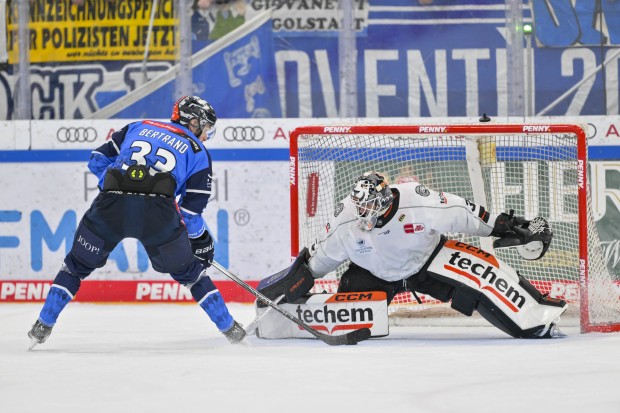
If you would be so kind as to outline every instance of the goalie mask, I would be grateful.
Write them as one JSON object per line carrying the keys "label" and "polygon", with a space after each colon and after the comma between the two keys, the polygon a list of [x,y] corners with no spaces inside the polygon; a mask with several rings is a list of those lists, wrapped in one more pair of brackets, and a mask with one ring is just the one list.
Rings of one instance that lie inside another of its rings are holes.
{"label": "goalie mask", "polygon": [[367,172],[356,179],[350,196],[355,208],[355,212],[358,219],[358,226],[362,229],[369,231],[373,229],[379,216],[385,213],[392,203],[393,199],[393,195],[384,176],[377,172]]}
{"label": "goalie mask", "polygon": [[215,134],[216,129],[215,125],[217,117],[213,108],[207,101],[195,96],[184,96],[178,100],[174,105],[171,120],[173,122],[189,128],[192,119],[198,119],[198,130],[194,133],[198,138],[202,133],[206,128],[206,140],[210,140]]}

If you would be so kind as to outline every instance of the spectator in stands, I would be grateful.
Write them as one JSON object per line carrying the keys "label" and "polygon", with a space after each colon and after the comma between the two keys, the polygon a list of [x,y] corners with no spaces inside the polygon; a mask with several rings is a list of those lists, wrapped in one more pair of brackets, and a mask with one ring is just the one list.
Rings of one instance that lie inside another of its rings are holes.
{"label": "spectator in stands", "polygon": [[213,41],[220,38],[239,27],[245,22],[246,8],[246,0],[216,0],[218,7],[216,12],[215,23],[209,35],[209,39]]}
{"label": "spectator in stands", "polygon": [[215,22],[215,16],[214,9],[215,5],[212,0],[194,0],[192,7],[191,25],[192,25],[193,40],[204,41],[209,41],[209,33]]}

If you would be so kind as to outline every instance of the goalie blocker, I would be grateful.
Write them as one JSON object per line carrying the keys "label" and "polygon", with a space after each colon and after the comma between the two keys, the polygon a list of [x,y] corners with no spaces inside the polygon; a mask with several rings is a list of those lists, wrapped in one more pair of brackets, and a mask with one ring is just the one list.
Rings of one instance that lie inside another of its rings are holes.
{"label": "goalie blocker", "polygon": [[257,290],[270,299],[273,300],[282,295],[284,295],[287,302],[293,302],[300,298],[309,291],[314,285],[314,279],[308,267],[306,257],[308,253],[308,248],[303,248],[291,266],[275,274],[260,280]]}

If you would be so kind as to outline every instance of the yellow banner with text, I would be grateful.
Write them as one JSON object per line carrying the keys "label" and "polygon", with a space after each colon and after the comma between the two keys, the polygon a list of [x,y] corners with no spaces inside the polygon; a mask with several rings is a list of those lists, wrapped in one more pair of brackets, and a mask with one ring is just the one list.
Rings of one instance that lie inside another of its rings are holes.
{"label": "yellow banner with text", "polygon": [[[174,0],[160,0],[156,2],[149,0],[121,1],[99,0],[33,0],[30,5],[29,27],[30,31],[30,59],[31,63],[50,62],[80,62],[98,60],[143,60],[147,41],[149,41],[148,60],[175,60],[177,49],[177,33],[178,19],[175,13]],[[17,2],[13,1],[8,7],[7,20],[7,45],[10,65],[18,62],[18,11]],[[149,37],[149,25],[154,2],[156,6],[152,29]]]}

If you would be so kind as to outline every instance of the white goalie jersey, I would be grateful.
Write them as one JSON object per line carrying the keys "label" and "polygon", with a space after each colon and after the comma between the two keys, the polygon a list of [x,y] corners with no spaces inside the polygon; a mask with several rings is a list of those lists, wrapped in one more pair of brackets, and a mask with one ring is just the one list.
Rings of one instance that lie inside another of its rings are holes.
{"label": "white goalie jersey", "polygon": [[418,183],[413,182],[401,184],[390,185],[395,198],[390,209],[382,216],[378,218],[376,226],[369,231],[360,228],[355,214],[355,207],[349,196],[337,204],[334,213],[326,227],[323,239],[317,240],[311,247],[311,257],[309,261],[309,267],[314,276],[319,278],[336,269],[340,264],[349,259],[354,263],[372,272],[376,277],[388,281],[396,281],[404,279],[418,272],[425,264],[439,243],[441,234],[450,233],[463,233],[478,236],[489,236],[493,228],[497,215],[489,213],[483,206],[479,206],[453,194],[433,191]]}

